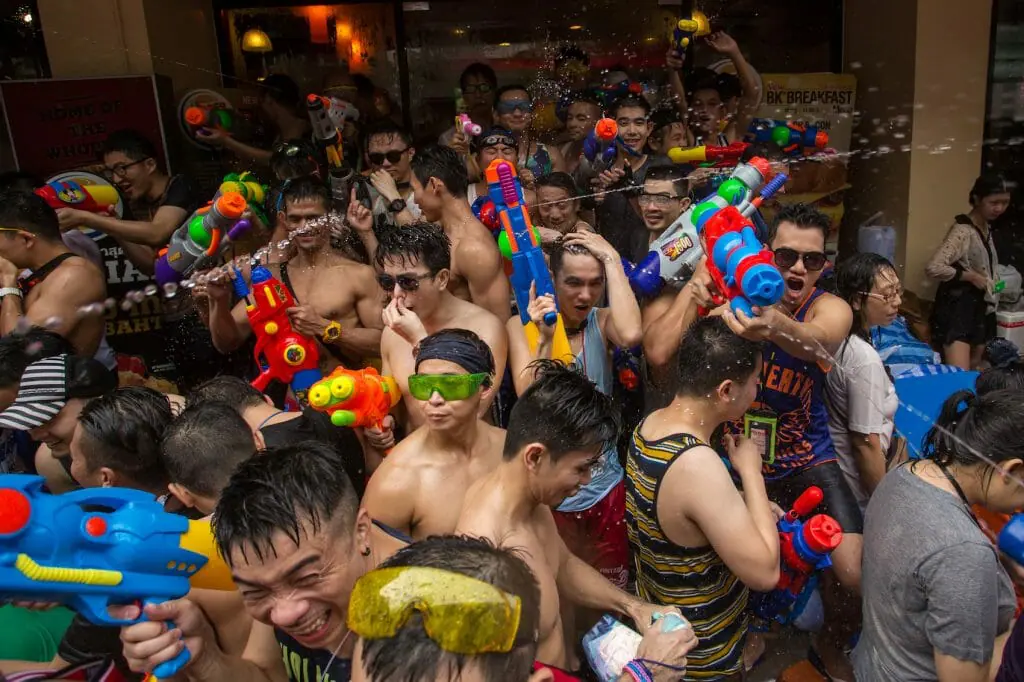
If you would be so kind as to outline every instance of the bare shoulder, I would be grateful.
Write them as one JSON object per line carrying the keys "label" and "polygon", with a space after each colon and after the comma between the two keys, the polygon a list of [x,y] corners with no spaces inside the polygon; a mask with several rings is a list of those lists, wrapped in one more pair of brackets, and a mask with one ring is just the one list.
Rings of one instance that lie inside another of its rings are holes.
{"label": "bare shoulder", "polygon": [[503,449],[507,433],[505,429],[485,423],[483,426],[486,437],[489,443],[499,449]]}
{"label": "bare shoulder", "polygon": [[474,303],[460,299],[456,299],[456,311],[451,320],[450,328],[461,328],[473,331],[486,340],[490,340],[506,334],[506,327],[497,316]]}
{"label": "bare shoulder", "polygon": [[70,259],[55,271],[53,275],[54,282],[63,283],[73,283],[77,286],[83,284],[93,285],[97,284],[104,285],[106,280],[104,274],[97,265],[84,258],[78,258]]}
{"label": "bare shoulder", "polygon": [[845,318],[852,320],[852,311],[849,305],[842,299],[828,292],[825,292],[812,303],[807,316],[808,321],[815,318],[826,318],[839,320]]}
{"label": "bare shoulder", "polygon": [[426,432],[426,426],[417,429],[398,442],[387,456],[378,471],[382,470],[386,467],[389,472],[395,469],[409,469],[409,473],[413,473],[416,468],[425,464],[431,459],[430,452],[423,449]]}
{"label": "bare shoulder", "polygon": [[480,267],[492,265],[486,259],[492,259],[499,254],[496,242],[490,232],[478,221],[474,220],[467,224],[461,233],[459,241],[456,247],[459,262],[468,262]]}

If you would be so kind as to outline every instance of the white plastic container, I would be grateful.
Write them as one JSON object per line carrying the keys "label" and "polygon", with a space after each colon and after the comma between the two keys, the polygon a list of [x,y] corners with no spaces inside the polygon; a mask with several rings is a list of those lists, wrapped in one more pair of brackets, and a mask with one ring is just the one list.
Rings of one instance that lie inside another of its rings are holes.
{"label": "white plastic container", "polygon": [[896,263],[896,229],[891,226],[883,226],[863,225],[858,230],[858,251],[862,253],[874,253],[885,257],[892,263]]}
{"label": "white plastic container", "polygon": [[1024,348],[1024,312],[997,312],[997,336],[1012,341],[1020,348]]}

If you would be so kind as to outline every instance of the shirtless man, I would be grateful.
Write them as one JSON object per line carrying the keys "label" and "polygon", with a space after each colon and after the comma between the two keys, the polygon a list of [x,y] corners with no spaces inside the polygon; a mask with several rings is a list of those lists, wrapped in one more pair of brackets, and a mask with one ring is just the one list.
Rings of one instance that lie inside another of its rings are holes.
{"label": "shirtless man", "polygon": [[[42,326],[58,333],[69,341],[79,355],[93,356],[100,347],[104,332],[104,319],[102,315],[83,315],[78,311],[85,306],[100,303],[106,298],[105,274],[92,263],[70,251],[63,242],[56,214],[43,199],[34,194],[21,192],[0,192],[0,335],[10,334],[18,327],[20,318],[25,317],[31,325]],[[19,282],[19,272],[30,269],[33,275]]]}
{"label": "shirtless man", "polygon": [[[378,270],[378,283],[390,299],[384,311],[385,329],[381,337],[380,350],[383,374],[395,377],[401,389],[406,412],[405,425],[410,431],[425,423],[422,404],[408,393],[408,377],[415,372],[414,348],[427,336],[442,329],[465,329],[473,332],[487,344],[494,357],[494,377],[503,377],[507,355],[507,337],[503,322],[484,309],[455,296],[449,290],[451,258],[451,244],[445,232],[437,225],[420,222],[398,228],[385,229],[381,233],[375,259]],[[478,414],[485,414],[490,408],[496,392],[491,391],[482,396]],[[375,440],[377,447],[390,447],[393,443],[386,427],[383,439]],[[371,220],[368,209],[363,208],[358,212],[361,220]],[[373,439],[376,430],[368,428],[365,433]],[[395,423],[389,416],[387,425]]]}
{"label": "shirtless man", "polygon": [[601,393],[589,380],[572,370],[552,361],[540,361],[537,380],[521,395],[512,411],[503,452],[503,462],[491,473],[472,485],[466,494],[456,533],[486,538],[505,547],[517,547],[540,584],[541,608],[537,662],[564,669],[570,656],[560,617],[560,596],[579,606],[610,612],[632,619],[642,633],[649,629],[654,613],[661,608],[644,602],[614,586],[597,571],[570,553],[560,537],[550,510],[589,482],[591,468],[600,456],[605,444],[616,440],[621,419],[611,397]]}
{"label": "shirtless man", "polygon": [[415,379],[410,379],[412,398],[420,401],[426,422],[396,446],[370,480],[363,502],[371,517],[419,540],[429,536],[451,533],[455,528],[462,506],[463,496],[471,484],[496,468],[500,462],[505,432],[480,420],[480,404],[494,389],[494,360],[490,349],[476,334],[462,329],[445,329],[422,339],[416,356]]}
{"label": "shirtless man", "polygon": [[432,147],[418,153],[412,160],[413,173],[411,180],[416,203],[420,208],[425,219],[442,225],[451,242],[451,274],[449,286],[452,293],[491,312],[503,322],[510,317],[510,290],[508,281],[504,274],[502,259],[494,239],[489,230],[476,219],[467,200],[468,175],[464,163],[455,151],[447,147]]}
{"label": "shirtless man", "polygon": [[[325,218],[331,205],[328,188],[313,178],[307,177],[293,181],[283,193],[283,210],[278,219],[285,223],[295,254],[280,264],[265,264],[291,291],[298,305],[288,310],[290,320],[296,332],[320,341],[326,349],[321,354],[321,368],[327,373],[344,361],[346,365],[359,366],[367,359],[377,357],[381,338],[381,299],[372,268],[349,260],[333,250],[329,242],[329,229]],[[229,277],[211,277],[205,292],[210,301],[209,323],[214,345],[222,353],[229,353],[241,346],[251,332],[243,300],[232,306],[232,291]]]}

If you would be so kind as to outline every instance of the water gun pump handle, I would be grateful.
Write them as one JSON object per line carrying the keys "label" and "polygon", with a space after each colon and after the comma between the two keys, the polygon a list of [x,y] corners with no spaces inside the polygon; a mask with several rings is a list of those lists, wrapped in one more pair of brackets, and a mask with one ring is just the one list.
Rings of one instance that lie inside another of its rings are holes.
{"label": "water gun pump handle", "polygon": [[804,491],[797,499],[794,503],[792,508],[787,514],[787,520],[794,521],[807,515],[817,507],[823,501],[823,491],[818,486],[811,486]]}

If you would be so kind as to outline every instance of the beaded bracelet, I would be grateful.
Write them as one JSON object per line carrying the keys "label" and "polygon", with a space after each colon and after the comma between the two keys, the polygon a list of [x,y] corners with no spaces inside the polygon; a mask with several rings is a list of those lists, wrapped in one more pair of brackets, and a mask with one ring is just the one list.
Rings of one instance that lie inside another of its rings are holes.
{"label": "beaded bracelet", "polygon": [[624,671],[629,673],[636,682],[653,682],[652,674],[646,666],[638,659],[635,659],[626,664]]}

